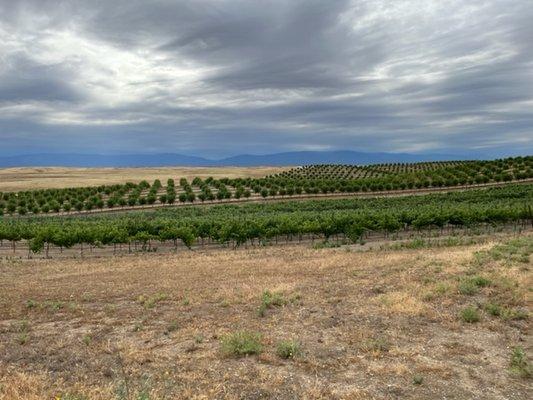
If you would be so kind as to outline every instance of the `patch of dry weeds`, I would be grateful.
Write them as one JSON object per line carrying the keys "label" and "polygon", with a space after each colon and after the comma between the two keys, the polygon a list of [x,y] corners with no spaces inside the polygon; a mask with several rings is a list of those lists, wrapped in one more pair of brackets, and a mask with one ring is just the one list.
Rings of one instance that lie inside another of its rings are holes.
{"label": "patch of dry weeds", "polygon": [[[484,304],[497,301],[500,307],[527,309],[531,283],[528,263],[518,262],[488,257],[479,262],[474,254],[492,249],[494,242],[483,245],[390,251],[348,252],[341,248],[315,250],[301,246],[169,255],[77,260],[35,260],[15,266],[5,263],[0,265],[0,400],[38,399],[69,395],[92,399],[244,399],[267,398],[289,399],[438,398],[527,398],[528,378],[510,372],[511,349],[521,346],[515,364],[523,367],[530,353],[529,318],[507,319],[490,314]],[[236,332],[258,333],[260,351],[248,351],[248,343],[231,342],[241,357],[228,357],[221,349],[222,342]],[[469,296],[457,291],[461,280],[481,275],[491,281]],[[466,324],[457,318],[459,311],[473,303],[482,317],[477,324]],[[268,304],[263,318],[256,311],[263,301]],[[20,340],[20,334],[27,334],[27,340]]]}

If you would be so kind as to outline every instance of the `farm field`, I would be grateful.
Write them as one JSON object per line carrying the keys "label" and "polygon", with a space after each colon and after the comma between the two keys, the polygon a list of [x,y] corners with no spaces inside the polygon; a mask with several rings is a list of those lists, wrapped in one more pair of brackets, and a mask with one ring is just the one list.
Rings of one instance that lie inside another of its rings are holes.
{"label": "farm field", "polygon": [[291,167],[276,167],[266,166],[264,167],[167,167],[109,168],[77,168],[55,167],[34,167],[0,168],[0,192],[11,192],[41,189],[59,189],[69,187],[81,187],[120,184],[129,181],[139,182],[143,180],[152,181],[156,179],[179,178],[185,178],[192,181],[195,177],[206,178],[210,176],[217,178],[235,178],[260,177],[281,172]]}
{"label": "farm field", "polygon": [[206,253],[191,252],[106,259],[32,260],[0,260],[0,399],[228,399],[276,398],[337,399],[444,398],[527,399],[532,376],[530,322],[531,255],[533,235],[507,235],[478,244],[447,247],[358,251],[351,247],[313,249],[309,246],[267,247],[239,251],[223,250]]}
{"label": "farm field", "polygon": [[[531,253],[533,249],[533,184],[530,178],[531,157],[486,162],[429,163],[401,165],[300,167],[261,177],[171,179],[95,187],[2,193],[3,214],[0,218],[0,399],[125,400],[192,399],[314,399],[527,398],[532,378],[530,323]],[[112,199],[111,212],[87,214],[64,209],[72,203],[86,212]],[[134,208],[150,203],[149,197],[170,207],[151,209]],[[118,199],[135,202],[130,212],[118,206]],[[368,198],[352,196],[357,193],[377,194]],[[228,202],[243,198],[247,200],[239,205]],[[352,197],[319,199],[323,195]],[[197,207],[209,198],[214,204]],[[172,208],[168,198],[182,204]],[[444,192],[421,194],[426,189]]]}
{"label": "farm field", "polygon": [[[525,183],[533,181],[533,156],[487,161],[463,161],[405,164],[380,164],[364,166],[346,165],[315,165],[293,168],[264,176],[216,177],[165,177],[152,181],[140,180],[105,185],[36,190],[0,192],[0,215],[20,215],[75,214],[172,206],[176,204],[204,204],[274,200],[290,198],[308,198],[350,196],[365,197],[370,194],[383,196],[430,192],[450,191],[483,186],[502,186],[514,182]],[[87,182],[80,177],[80,182]]]}
{"label": "farm field", "polygon": [[428,195],[370,199],[353,199],[293,201],[278,203],[231,205],[220,205],[207,208],[187,207],[113,215],[18,218],[11,217],[0,220],[0,254],[7,257],[49,257],[52,252],[82,257],[104,248],[112,249],[112,253],[153,252],[159,247],[170,249],[176,252],[189,248],[214,244],[234,248],[241,246],[262,246],[270,244],[309,241],[358,243],[376,234],[388,237],[411,237],[422,231],[434,230],[436,234],[447,234],[457,229],[488,229],[511,224],[515,230],[530,228],[533,220],[532,202],[533,196],[533,184],[511,185],[505,187]]}

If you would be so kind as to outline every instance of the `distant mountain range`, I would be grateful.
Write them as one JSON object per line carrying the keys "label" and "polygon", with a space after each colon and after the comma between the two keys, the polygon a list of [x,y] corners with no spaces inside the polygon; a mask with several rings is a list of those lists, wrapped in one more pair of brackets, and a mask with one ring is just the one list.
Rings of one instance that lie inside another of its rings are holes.
{"label": "distant mountain range", "polygon": [[0,167],[43,167],[47,166],[70,167],[151,167],[174,166],[271,166],[321,164],[356,164],[360,165],[382,163],[438,161],[465,159],[457,155],[435,154],[378,153],[371,153],[352,151],[300,151],[298,152],[288,152],[263,155],[252,155],[246,154],[220,159],[213,159],[169,153],[165,154],[108,155],[86,154],[36,154],[5,157],[0,157]]}

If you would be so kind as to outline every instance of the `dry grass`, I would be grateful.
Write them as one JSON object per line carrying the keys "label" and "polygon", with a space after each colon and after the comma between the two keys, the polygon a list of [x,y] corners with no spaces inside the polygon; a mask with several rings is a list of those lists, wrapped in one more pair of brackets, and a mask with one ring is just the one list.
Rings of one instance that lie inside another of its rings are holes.
{"label": "dry grass", "polygon": [[48,167],[8,168],[0,169],[0,191],[14,191],[53,188],[58,188],[88,186],[98,186],[104,184],[111,184],[124,183],[128,181],[137,182],[144,180],[153,181],[159,178],[163,183],[169,178],[179,179],[185,177],[190,181],[197,176],[203,178],[210,176],[215,178],[260,177],[280,172],[292,167],[266,167],[169,167],[147,168],[78,168]]}
{"label": "dry grass", "polygon": [[[472,254],[494,246],[490,244],[433,249],[356,252],[340,248],[319,250],[302,247],[266,248],[249,250],[81,260],[37,260],[17,263],[3,260],[0,269],[0,400],[53,398],[62,395],[64,399],[248,399],[266,398],[293,399],[486,398],[527,398],[528,380],[509,373],[510,349],[519,344],[528,352],[528,320],[509,321],[484,314],[482,320],[474,325],[461,322],[456,316],[461,308],[495,298],[513,301],[513,307],[527,307],[530,278],[529,263],[508,263],[486,258],[481,265]],[[239,331],[260,333],[262,353],[241,358],[227,356],[221,350],[221,337]],[[482,288],[473,298],[457,293],[458,278],[480,268],[497,284]],[[285,301],[269,309],[262,318],[256,314],[265,290],[282,295]],[[283,341],[299,342],[299,356],[288,360],[278,357],[278,344]],[[28,335],[25,344],[18,342],[22,330]],[[423,378],[422,384],[413,384],[414,376]],[[158,299],[147,307],[145,299]],[[446,290],[436,289],[446,283]]]}

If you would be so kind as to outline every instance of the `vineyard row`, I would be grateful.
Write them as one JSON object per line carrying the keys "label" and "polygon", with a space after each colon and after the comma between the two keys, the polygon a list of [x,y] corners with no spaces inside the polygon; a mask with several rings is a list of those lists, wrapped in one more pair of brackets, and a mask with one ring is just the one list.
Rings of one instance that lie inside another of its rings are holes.
{"label": "vineyard row", "polygon": [[226,207],[222,206],[202,210],[193,209],[170,212],[128,214],[122,217],[62,218],[0,220],[0,239],[13,242],[28,241],[31,252],[40,253],[49,243],[64,249],[83,243],[93,246],[135,243],[147,243],[151,241],[180,241],[189,248],[198,240],[205,239],[220,243],[232,243],[236,246],[255,240],[268,240],[273,237],[307,235],[320,235],[327,239],[333,235],[340,234],[355,242],[366,232],[396,232],[403,229],[420,229],[449,226],[467,227],[482,224],[500,224],[516,221],[533,221],[532,207],[533,201],[533,185],[514,185],[509,187],[449,194],[430,195],[423,198],[416,196],[392,199],[342,200],[309,201],[297,204],[288,203]]}

